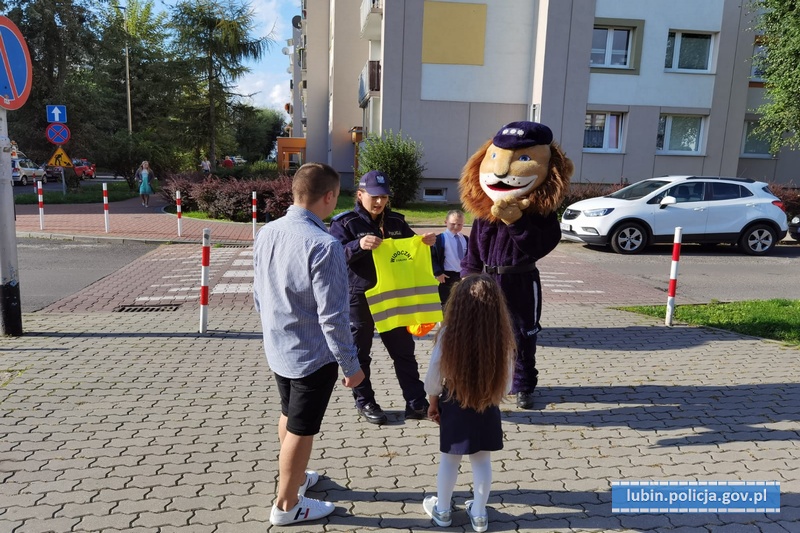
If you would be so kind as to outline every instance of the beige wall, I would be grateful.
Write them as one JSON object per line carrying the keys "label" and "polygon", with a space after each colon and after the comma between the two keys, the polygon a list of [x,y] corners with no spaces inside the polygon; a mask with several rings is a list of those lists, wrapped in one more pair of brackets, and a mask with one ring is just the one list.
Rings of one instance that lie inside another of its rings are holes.
{"label": "beige wall", "polygon": [[[382,62],[381,96],[370,104],[370,111],[377,113],[368,124],[374,130],[400,132],[423,144],[426,186],[448,189],[448,201],[457,201],[457,179],[466,160],[507,121],[534,119],[547,124],[576,166],[576,182],[631,182],[657,175],[682,173],[740,175],[789,181],[800,160],[800,154],[783,151],[777,159],[740,158],[745,115],[759,99],[758,89],[748,89],[749,63],[753,40],[746,6],[733,0],[717,0],[707,11],[720,19],[696,21],[684,1],[686,28],[720,29],[713,74],[663,74],[664,24],[656,25],[658,35],[648,33],[640,62],[650,62],[637,74],[592,74],[588,64],[592,29],[601,5],[605,16],[624,16],[617,3],[600,0],[532,0],[524,18],[510,7],[513,3],[485,1],[487,29],[498,20],[514,19],[515,28],[526,28],[529,34],[517,30],[503,35],[503,45],[516,52],[525,49],[525,62],[490,82],[526,87],[528,101],[465,101],[457,83],[449,90],[439,77],[450,67],[422,63],[425,0],[384,1],[382,41],[359,41],[359,0],[309,1],[309,46],[319,47],[309,62],[309,91],[315,94],[308,102],[309,158],[321,152],[342,173],[352,165],[352,148],[347,130],[364,119],[356,101],[357,77],[369,55]],[[706,116],[705,153],[696,156],[656,155],[656,137],[660,113],[691,112]],[[587,110],[626,113],[623,153],[583,153],[584,116]],[[662,98],[658,78],[674,82],[681,79],[704,94],[687,94],[685,98]],[[333,69],[327,64],[328,5],[335,5]],[[647,33],[659,15],[630,2]],[[629,91],[633,79],[637,101],[621,102],[615,84]],[[682,20],[670,5],[661,4],[653,9],[667,12],[672,25]],[[434,91],[443,98],[423,99],[426,80],[435,82]],[[481,69],[482,65],[457,65],[453,69]],[[496,42],[495,31],[486,33],[486,43]],[[480,0],[460,0],[475,5]],[[452,98],[443,97],[452,89]],[[333,81],[328,85],[329,69]]]}

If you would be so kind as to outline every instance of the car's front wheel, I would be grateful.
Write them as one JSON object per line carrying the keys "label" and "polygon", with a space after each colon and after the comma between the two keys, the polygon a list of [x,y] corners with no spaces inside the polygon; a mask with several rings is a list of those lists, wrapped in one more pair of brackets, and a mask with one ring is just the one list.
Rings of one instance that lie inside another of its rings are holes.
{"label": "car's front wheel", "polygon": [[26,186],[28,185],[28,181],[27,176],[23,174],[20,178],[20,183],[22,186]]}
{"label": "car's front wheel", "polygon": [[770,226],[762,224],[757,224],[746,229],[742,234],[739,240],[739,246],[745,254],[752,255],[763,255],[768,253],[774,248],[777,243],[777,234]]}
{"label": "car's front wheel", "polygon": [[624,223],[615,229],[612,235],[610,243],[613,250],[618,253],[623,254],[633,254],[642,252],[647,245],[647,232],[640,224],[632,223]]}

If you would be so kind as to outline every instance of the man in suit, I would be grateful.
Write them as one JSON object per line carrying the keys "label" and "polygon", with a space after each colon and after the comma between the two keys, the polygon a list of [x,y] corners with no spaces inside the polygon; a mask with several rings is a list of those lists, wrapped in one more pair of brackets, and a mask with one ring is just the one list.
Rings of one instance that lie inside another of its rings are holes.
{"label": "man in suit", "polygon": [[432,258],[434,274],[440,283],[439,291],[441,302],[444,307],[453,285],[460,280],[461,262],[467,250],[467,237],[461,233],[464,223],[464,213],[459,210],[451,210],[446,217],[445,223],[447,230],[436,237],[436,241],[432,249]]}

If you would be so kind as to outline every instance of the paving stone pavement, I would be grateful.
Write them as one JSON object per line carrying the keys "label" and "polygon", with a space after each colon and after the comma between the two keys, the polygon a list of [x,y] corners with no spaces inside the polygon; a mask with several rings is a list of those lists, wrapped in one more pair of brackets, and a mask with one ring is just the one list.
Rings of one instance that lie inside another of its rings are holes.
{"label": "paving stone pavement", "polygon": [[[192,264],[200,252],[191,245],[162,246],[129,266],[47,309],[24,315],[25,336],[0,338],[0,533],[59,532],[238,533],[276,531],[267,520],[276,488],[278,395],[263,354],[259,322],[247,292],[221,290],[211,296],[208,335],[197,334],[199,316],[193,297],[179,300],[173,282],[192,291]],[[542,262],[545,297],[539,357],[541,376],[536,409],[522,412],[509,401],[503,408],[504,450],[493,454],[494,480],[489,505],[490,531],[580,532],[589,531],[800,532],[800,349],[712,329],[679,326],[665,329],[662,321],[611,309],[619,302],[601,289],[616,281],[558,250]],[[438,428],[429,421],[402,421],[403,403],[386,350],[376,338],[373,374],[379,401],[390,414],[390,424],[379,427],[358,420],[347,389],[336,387],[309,465],[324,476],[308,495],[334,502],[338,508],[330,518],[286,529],[292,531],[472,531],[463,504],[470,495],[470,466],[465,460],[455,495],[457,508],[451,528],[435,528],[421,509],[422,497],[435,492],[438,451]],[[752,480],[781,482],[781,513],[612,514],[610,485],[613,480]],[[244,284],[247,278],[224,275],[244,268],[248,247],[212,249],[213,286]],[[142,313],[113,312],[118,306],[171,301],[138,299],[170,296],[183,303],[173,311]],[[663,292],[627,280],[626,293],[637,301],[663,303]],[[424,374],[432,345],[431,334],[417,341],[417,356]],[[159,273],[151,288],[135,276],[145,264]],[[580,278],[582,292],[565,292],[565,282]]]}

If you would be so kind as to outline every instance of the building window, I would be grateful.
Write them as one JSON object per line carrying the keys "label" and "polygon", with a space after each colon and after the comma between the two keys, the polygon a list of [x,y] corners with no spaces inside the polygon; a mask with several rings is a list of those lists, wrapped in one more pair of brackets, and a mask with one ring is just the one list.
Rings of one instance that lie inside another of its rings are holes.
{"label": "building window", "polygon": [[590,59],[590,65],[597,67],[624,68],[629,68],[631,59],[631,36],[632,30],[628,28],[595,27],[593,30],[592,47]]}
{"label": "building window", "polygon": [[619,113],[587,113],[585,119],[585,126],[583,147],[585,151],[620,152],[622,145],[622,132],[623,116]]}
{"label": "building window", "polygon": [[657,152],[662,153],[675,153],[684,154],[688,153],[699,154],[701,149],[703,118],[699,116],[661,115],[659,122],[657,140]]}
{"label": "building window", "polygon": [[706,34],[670,31],[668,37],[665,64],[665,68],[669,70],[709,72],[711,67],[712,35]]}
{"label": "building window", "polygon": [[767,51],[765,45],[756,43],[753,48],[753,56],[751,70],[751,81],[759,82],[763,82],[763,75],[766,68],[766,61]]}
{"label": "building window", "polygon": [[446,201],[447,197],[447,188],[423,188],[423,200],[426,201],[442,202]]}
{"label": "building window", "polygon": [[770,150],[770,142],[754,132],[758,126],[758,121],[746,121],[745,126],[742,155],[756,156],[771,157]]}

